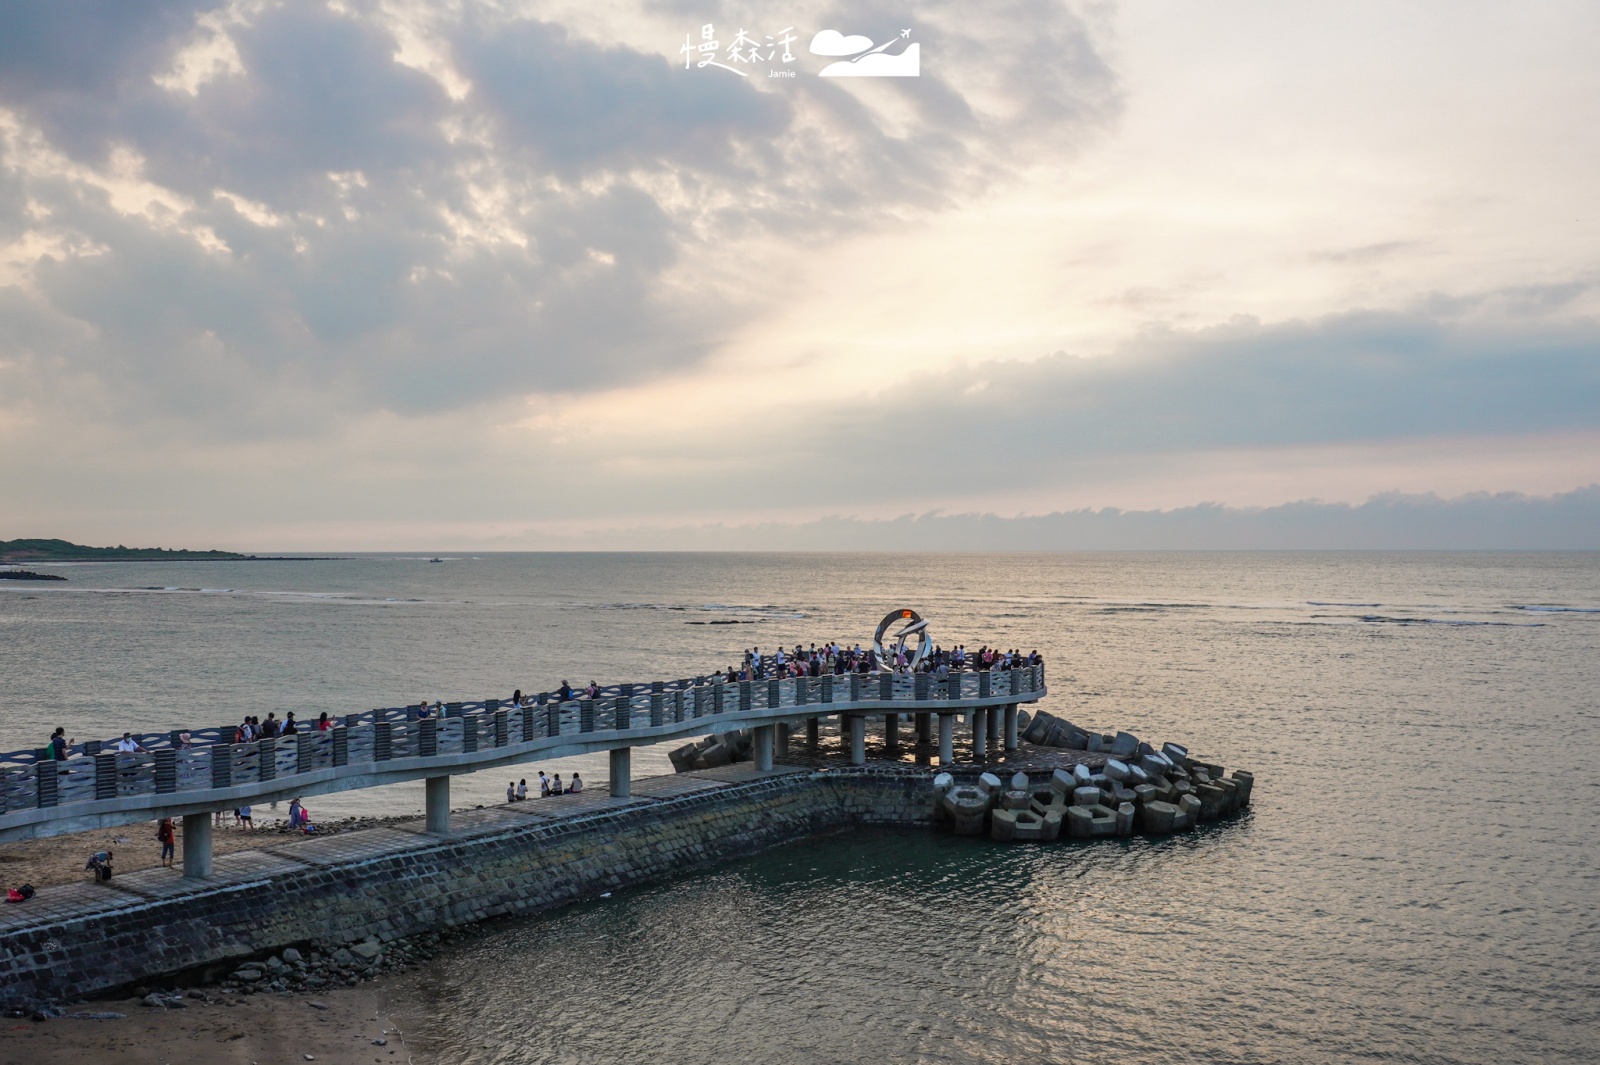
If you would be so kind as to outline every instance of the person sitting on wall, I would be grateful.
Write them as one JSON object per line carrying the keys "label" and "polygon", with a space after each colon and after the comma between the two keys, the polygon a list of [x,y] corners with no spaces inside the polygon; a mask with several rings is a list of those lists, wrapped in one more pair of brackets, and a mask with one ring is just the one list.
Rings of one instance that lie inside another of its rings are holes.
{"label": "person sitting on wall", "polygon": [[574,772],[571,783],[567,789],[567,794],[577,794],[582,792],[584,785],[581,776],[578,772]]}
{"label": "person sitting on wall", "polygon": [[558,697],[558,702],[567,702],[572,700],[573,690],[567,680],[563,679],[556,693]]}
{"label": "person sitting on wall", "polygon": [[94,853],[86,862],[85,871],[94,871],[96,883],[108,881],[112,878],[112,870],[113,852],[108,850]]}
{"label": "person sitting on wall", "polygon": [[564,792],[559,773],[553,775],[551,782],[549,794],[552,796],[561,796]]}

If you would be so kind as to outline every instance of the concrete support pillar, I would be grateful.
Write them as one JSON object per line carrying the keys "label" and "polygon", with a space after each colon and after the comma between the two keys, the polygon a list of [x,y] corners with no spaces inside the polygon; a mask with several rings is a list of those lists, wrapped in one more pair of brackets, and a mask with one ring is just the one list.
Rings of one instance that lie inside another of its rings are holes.
{"label": "concrete support pillar", "polygon": [[998,756],[1002,745],[1002,719],[1003,707],[995,706],[988,709],[988,721],[987,734],[991,750]]}
{"label": "concrete support pillar", "polygon": [[623,747],[609,751],[610,793],[613,797],[627,797],[631,795],[631,748]]}
{"label": "concrete support pillar", "polygon": [[819,739],[820,719],[817,717],[811,717],[806,720],[806,741],[808,746],[815,749],[819,744]]}
{"label": "concrete support pillar", "polygon": [[850,764],[857,766],[864,765],[866,761],[865,746],[866,720],[864,716],[856,714],[847,716],[849,740]]}
{"label": "concrete support pillar", "polygon": [[775,743],[775,725],[764,725],[753,728],[753,748],[755,766],[758,771],[772,771],[774,760],[773,755]]}
{"label": "concrete support pillar", "polygon": [[887,750],[891,752],[899,752],[899,713],[885,714],[885,745]]}
{"label": "concrete support pillar", "polygon": [[931,721],[932,715],[927,713],[917,713],[915,717],[915,740],[918,746],[930,744],[932,740],[932,726]]}
{"label": "concrete support pillar", "polygon": [[199,879],[209,878],[213,873],[212,815],[207,813],[185,815],[182,819],[182,851],[183,875],[188,878]]}
{"label": "concrete support pillar", "polygon": [[954,714],[938,714],[939,750],[940,765],[948,765],[954,762],[953,752]]}
{"label": "concrete support pillar", "polygon": [[1016,751],[1019,745],[1018,726],[1018,704],[1008,704],[1004,710],[1004,745],[1006,751]]}
{"label": "concrete support pillar", "polygon": [[972,723],[972,743],[973,761],[980,763],[986,762],[987,757],[987,725],[989,716],[986,709],[981,707],[973,710]]}
{"label": "concrete support pillar", "polygon": [[788,757],[792,726],[786,722],[776,724],[774,758],[780,761]]}
{"label": "concrete support pillar", "polygon": [[439,835],[450,835],[450,776],[426,777],[425,784],[425,826],[428,833]]}

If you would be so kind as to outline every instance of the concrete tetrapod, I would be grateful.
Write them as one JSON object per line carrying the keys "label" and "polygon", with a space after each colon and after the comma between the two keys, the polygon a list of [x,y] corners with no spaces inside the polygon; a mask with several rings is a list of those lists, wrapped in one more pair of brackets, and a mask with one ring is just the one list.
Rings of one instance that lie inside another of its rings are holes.
{"label": "concrete tetrapod", "polygon": [[1069,836],[1076,838],[1108,837],[1115,835],[1116,823],[1116,812],[1110,808],[1099,804],[1088,806],[1074,806],[1067,809],[1066,824]]}
{"label": "concrete tetrapod", "polygon": [[982,835],[986,816],[990,807],[991,797],[977,786],[969,785],[957,785],[950,788],[941,798],[941,803],[946,814],[951,820],[957,835]]}
{"label": "concrete tetrapod", "polygon": [[990,835],[992,839],[999,841],[1040,841],[1044,834],[1044,823],[1041,817],[1030,810],[998,809],[992,812]]}

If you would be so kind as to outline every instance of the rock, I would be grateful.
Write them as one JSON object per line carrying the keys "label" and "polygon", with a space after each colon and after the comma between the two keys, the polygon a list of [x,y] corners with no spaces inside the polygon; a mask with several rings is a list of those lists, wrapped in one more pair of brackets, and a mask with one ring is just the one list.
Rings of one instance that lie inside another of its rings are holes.
{"label": "rock", "polygon": [[1133,789],[1135,793],[1135,802],[1141,806],[1153,801],[1158,801],[1157,789],[1153,785],[1147,784],[1138,785]]}
{"label": "rock", "polygon": [[317,1001],[308,1001],[306,1004],[311,1008],[321,1011],[325,1011],[330,1008],[328,1004]]}
{"label": "rock", "polygon": [[1202,807],[1202,801],[1193,794],[1186,794],[1181,796],[1177,805],[1179,813],[1177,828],[1189,828],[1196,824]]}
{"label": "rock", "polygon": [[1130,766],[1128,782],[1134,786],[1148,784],[1151,778],[1149,773],[1140,766]]}
{"label": "rock", "polygon": [[[1044,745],[1051,730],[1052,725],[1056,724],[1056,719],[1047,712],[1041,710],[1032,719],[1022,731],[1021,738],[1027,742],[1039,745]],[[1022,728],[1019,717],[1019,728]]]}
{"label": "rock", "polygon": [[1131,733],[1123,732],[1117,732],[1110,747],[1110,753],[1117,758],[1129,758],[1136,753],[1140,742],[1138,738]]}
{"label": "rock", "polygon": [[1116,808],[1115,825],[1115,834],[1120,837],[1130,836],[1133,828],[1135,813],[1135,806],[1130,802],[1123,802]]}
{"label": "rock", "polygon": [[291,964],[298,964],[302,962],[303,958],[300,952],[296,949],[291,947],[286,949],[282,952],[282,958],[284,962]]}
{"label": "rock", "polygon": [[191,999],[202,1001],[209,1001],[209,996],[203,991],[196,989],[188,992],[187,997]]}
{"label": "rock", "polygon": [[277,957],[273,956],[268,958],[265,964],[265,968],[270,972],[277,973],[286,967],[284,962]]}
{"label": "rock", "polygon": [[146,995],[140,1000],[142,1006],[149,1008],[165,1008],[166,1002],[156,994],[152,993]]}
{"label": "rock", "polygon": [[237,970],[233,975],[233,979],[249,984],[254,983],[263,979],[264,974],[260,969],[247,967]]}
{"label": "rock", "polygon": [[1073,791],[1073,807],[1089,807],[1098,804],[1103,796],[1099,788],[1086,786],[1077,788]]}
{"label": "rock", "polygon": [[1081,750],[1088,750],[1088,735],[1081,731],[1077,731],[1070,734],[1067,741],[1067,747],[1070,749]]}
{"label": "rock", "polygon": [[332,960],[335,965],[346,966],[353,964],[355,961],[355,956],[347,948],[340,948],[332,954]]}
{"label": "rock", "polygon": [[1175,743],[1167,742],[1162,745],[1161,752],[1176,766],[1182,767],[1186,764],[1188,752],[1186,747]]}
{"label": "rock", "polygon": [[1139,761],[1139,767],[1152,776],[1163,775],[1173,767],[1173,763],[1163,755],[1152,753],[1143,756]]}
{"label": "rock", "polygon": [[1236,770],[1231,774],[1231,778],[1239,784],[1239,804],[1241,808],[1249,805],[1251,793],[1253,786],[1253,775],[1250,771]]}
{"label": "rock", "polygon": [[369,940],[356,944],[349,948],[354,955],[367,961],[371,961],[378,958],[382,953],[382,947],[377,941]]}
{"label": "rock", "polygon": [[1174,824],[1179,812],[1175,805],[1157,800],[1145,803],[1139,808],[1138,815],[1139,825],[1143,831],[1154,834],[1167,834],[1174,831]]}
{"label": "rock", "polygon": [[1110,780],[1119,782],[1128,780],[1130,775],[1129,767],[1117,758],[1109,758],[1105,764],[1104,771],[1105,776]]}
{"label": "rock", "polygon": [[97,1020],[113,1020],[122,1019],[126,1016],[122,1013],[110,1011],[105,1011],[101,1012],[77,1012],[69,1015],[74,1019]]}
{"label": "rock", "polygon": [[1201,804],[1199,819],[1203,821],[1212,821],[1227,811],[1229,802],[1228,792],[1220,786],[1203,783],[1197,787],[1196,793]]}
{"label": "rock", "polygon": [[1105,749],[1103,745],[1101,736],[1097,734],[1088,734],[1087,737],[1086,749],[1091,753],[1099,753]]}
{"label": "rock", "polygon": [[372,1040],[372,1045],[379,1046],[387,1046],[387,1040],[383,1038],[376,1038]]}

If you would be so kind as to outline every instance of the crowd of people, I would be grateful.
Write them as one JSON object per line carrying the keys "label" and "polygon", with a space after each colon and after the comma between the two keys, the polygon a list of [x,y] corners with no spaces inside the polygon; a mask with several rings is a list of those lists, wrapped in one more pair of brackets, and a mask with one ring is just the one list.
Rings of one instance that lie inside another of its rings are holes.
{"label": "crowd of people", "polygon": [[[860,643],[848,648],[828,641],[820,649],[814,643],[807,648],[797,643],[791,651],[781,647],[766,655],[758,647],[746,648],[741,666],[727,668],[722,675],[727,682],[778,678],[877,673],[882,669],[903,673],[913,671],[913,661],[903,648],[895,649],[891,660],[881,660],[875,648],[862,649]],[[1036,650],[1026,655],[1016,649],[1005,651],[985,646],[970,654],[962,644],[948,650],[938,646],[914,666],[916,671],[932,674],[942,679],[954,671],[1006,669],[1041,664],[1042,658]]]}

